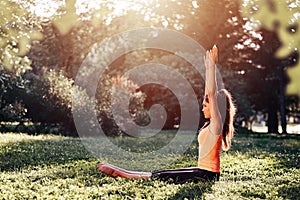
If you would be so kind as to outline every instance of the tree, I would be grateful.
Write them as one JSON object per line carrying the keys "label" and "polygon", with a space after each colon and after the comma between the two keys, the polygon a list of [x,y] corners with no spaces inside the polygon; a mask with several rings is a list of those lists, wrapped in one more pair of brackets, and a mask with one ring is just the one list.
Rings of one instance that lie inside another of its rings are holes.
{"label": "tree", "polygon": [[[246,1],[241,5],[242,13],[251,20],[256,22],[256,28],[262,27],[268,30],[276,32],[280,40],[281,44],[279,49],[277,50],[276,55],[279,59],[287,58],[292,55],[295,51],[299,52],[300,37],[299,36],[300,32],[297,27],[299,26],[299,2],[295,0],[289,1],[278,1],[274,0],[268,1],[263,1],[254,0],[250,1]],[[287,88],[287,94],[296,94],[300,96],[299,85],[300,65],[299,61],[297,61],[294,68],[289,68],[287,72],[291,80]]]}
{"label": "tree", "polygon": [[41,39],[42,35],[40,32],[41,30],[34,15],[29,12],[25,9],[19,4],[14,1],[6,0],[1,2],[0,9],[1,16],[5,16],[6,17],[1,17],[0,22],[0,58],[1,62],[5,68],[14,71],[19,74],[23,73],[30,68],[30,60],[25,55],[30,47],[30,41],[34,40]]}
{"label": "tree", "polygon": [[286,133],[286,112],[288,104],[286,106],[286,96],[284,90],[288,79],[285,73],[287,67],[293,65],[296,59],[295,54],[284,59],[280,59],[275,56],[276,52],[280,46],[280,41],[276,33],[265,29],[262,29],[257,31],[261,39],[252,41],[252,44],[255,48],[256,44],[259,48],[255,49],[240,49],[244,52],[245,58],[249,63],[246,68],[245,75],[244,77],[248,79],[248,93],[252,95],[248,99],[252,101],[253,109],[267,112],[268,116],[268,132],[273,133],[278,133],[278,111],[280,114],[280,118],[282,130],[282,133]]}
{"label": "tree", "polygon": [[[65,6],[59,6],[60,12],[54,15],[49,19],[43,19],[40,27],[44,37],[41,41],[35,41],[27,56],[32,62],[31,66],[35,75],[43,75],[43,68],[50,69],[63,70],[66,76],[74,79],[81,62],[89,51],[92,44],[116,33],[137,27],[146,26],[164,27],[182,32],[194,38],[208,49],[218,39],[220,30],[223,30],[223,22],[227,23],[227,18],[235,15],[231,12],[233,4],[229,1],[215,1],[211,3],[208,1],[202,2],[188,1],[172,1],[162,3],[158,1],[153,1],[150,3],[142,3],[132,2],[140,5],[142,9],[128,9],[125,13],[112,14],[117,9],[117,5],[112,1],[103,2],[98,4],[100,6],[78,14],[78,10],[75,9],[75,1],[68,1]],[[177,61],[177,68],[188,77],[192,76],[195,83],[201,83],[202,78],[189,72],[186,65]],[[19,8],[25,10],[34,4],[32,1],[19,1]],[[123,63],[119,63],[117,67],[117,72],[114,77],[123,72],[120,69]],[[224,15],[216,17],[216,10]],[[220,12],[224,10],[224,5],[230,5],[226,7],[226,12]],[[201,93],[201,87],[194,90]],[[40,18],[35,15],[35,22]],[[166,64],[172,63],[171,58]],[[186,8],[182,10],[182,5]],[[199,10],[199,6],[204,7]],[[29,29],[29,27],[19,29]],[[194,24],[200,24],[196,27]],[[214,17],[215,21],[211,21]],[[84,43],[81,42],[84,38]],[[149,6],[150,4],[155,6]]]}

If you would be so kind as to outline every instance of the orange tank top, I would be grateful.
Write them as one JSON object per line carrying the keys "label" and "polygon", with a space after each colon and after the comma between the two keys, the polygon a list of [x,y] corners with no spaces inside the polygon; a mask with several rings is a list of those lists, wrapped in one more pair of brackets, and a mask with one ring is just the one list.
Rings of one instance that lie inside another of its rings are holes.
{"label": "orange tank top", "polygon": [[209,125],[201,130],[200,131],[198,137],[199,148],[198,167],[201,169],[207,170],[213,172],[220,172],[220,152],[222,145],[222,135],[220,134],[214,134],[210,132]]}

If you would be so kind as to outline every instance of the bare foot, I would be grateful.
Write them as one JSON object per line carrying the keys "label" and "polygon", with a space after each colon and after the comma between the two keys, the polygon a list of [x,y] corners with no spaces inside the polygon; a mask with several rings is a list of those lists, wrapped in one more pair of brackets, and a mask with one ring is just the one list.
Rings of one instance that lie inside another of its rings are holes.
{"label": "bare foot", "polygon": [[108,175],[112,177],[116,177],[117,176],[115,172],[114,174],[114,169],[110,168],[110,166],[109,166],[105,163],[99,163],[97,167],[99,171],[101,171],[103,173]]}
{"label": "bare foot", "polygon": [[97,169],[98,167],[98,170],[112,177],[116,177],[129,178],[139,179],[141,178],[146,179],[150,177],[151,177],[152,173],[150,172],[138,172],[130,171],[111,165],[107,163],[99,163]]}

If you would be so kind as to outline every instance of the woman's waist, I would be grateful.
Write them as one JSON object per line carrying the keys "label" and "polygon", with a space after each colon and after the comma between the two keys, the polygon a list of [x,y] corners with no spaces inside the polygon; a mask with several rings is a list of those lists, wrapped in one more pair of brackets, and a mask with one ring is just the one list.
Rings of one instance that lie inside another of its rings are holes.
{"label": "woman's waist", "polygon": [[220,172],[220,158],[211,159],[203,158],[199,158],[198,161],[198,167],[201,169],[203,169],[214,172]]}

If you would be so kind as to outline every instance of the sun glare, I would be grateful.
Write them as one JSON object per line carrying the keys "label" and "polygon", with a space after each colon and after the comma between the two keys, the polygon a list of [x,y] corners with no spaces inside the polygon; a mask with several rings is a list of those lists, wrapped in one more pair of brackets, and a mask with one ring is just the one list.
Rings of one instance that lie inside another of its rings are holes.
{"label": "sun glare", "polygon": [[112,5],[111,3],[110,6],[112,11],[111,15],[112,17],[116,17],[120,16],[125,15],[130,11],[144,12],[145,18],[145,19],[150,16],[148,15],[147,14],[147,10],[146,12],[145,8],[149,8],[153,2],[153,0],[121,0],[117,1],[113,1]]}
{"label": "sun glare", "polygon": [[46,0],[48,1],[42,0],[34,0],[31,5],[28,6],[30,12],[31,12],[40,17],[47,18],[49,18],[57,13],[57,10],[61,7],[65,5],[65,3],[64,1],[56,0]]}
{"label": "sun glare", "polygon": [[[65,10],[72,12],[67,16],[73,16],[75,20],[79,17],[82,21],[89,20],[100,21],[105,22],[106,25],[110,25],[113,21],[116,18],[124,16],[131,12],[140,13],[144,21],[152,21],[156,22],[160,21],[161,25],[166,28],[172,26],[177,30],[181,30],[184,28],[184,24],[179,23],[179,19],[182,19],[184,16],[177,14],[174,22],[170,24],[170,19],[156,13],[159,8],[166,9],[172,9],[169,7],[164,5],[163,1],[155,0],[87,0],[33,0],[29,1],[25,0],[11,0],[23,5],[26,8],[32,13],[39,17],[44,18],[47,20],[52,18],[56,16],[61,16],[65,14]],[[197,1],[192,1],[192,5],[195,9],[199,7]],[[170,0],[173,2],[177,2],[178,5],[182,4],[176,0]]]}
{"label": "sun glare", "polygon": [[145,15],[145,19],[146,21],[149,17],[149,13],[146,9],[151,8],[151,6],[155,0],[120,0],[116,1],[112,0],[111,1],[103,0],[97,0],[99,1],[91,0],[77,0],[76,2],[76,6],[77,14],[79,14],[87,12],[93,9],[97,10],[104,6],[105,7],[112,12],[110,13],[108,17],[107,15],[105,21],[106,21],[106,25],[109,25],[113,19],[113,18],[121,16],[128,14],[129,11],[134,11],[143,13]]}
{"label": "sun glare", "polygon": [[[120,0],[116,1],[112,0],[76,0],[75,6],[77,15],[84,13],[86,13],[90,11],[99,9],[104,6],[108,8],[108,9],[112,11],[111,15],[114,17],[121,16],[127,14],[130,10],[135,11],[140,11],[144,8],[148,7],[152,4],[154,0]],[[30,5],[25,5],[29,10],[31,12],[40,17],[48,18],[56,14],[57,10],[62,7],[66,5],[66,1],[62,0],[32,0]],[[19,3],[26,4],[26,1],[20,0],[15,1]]]}

